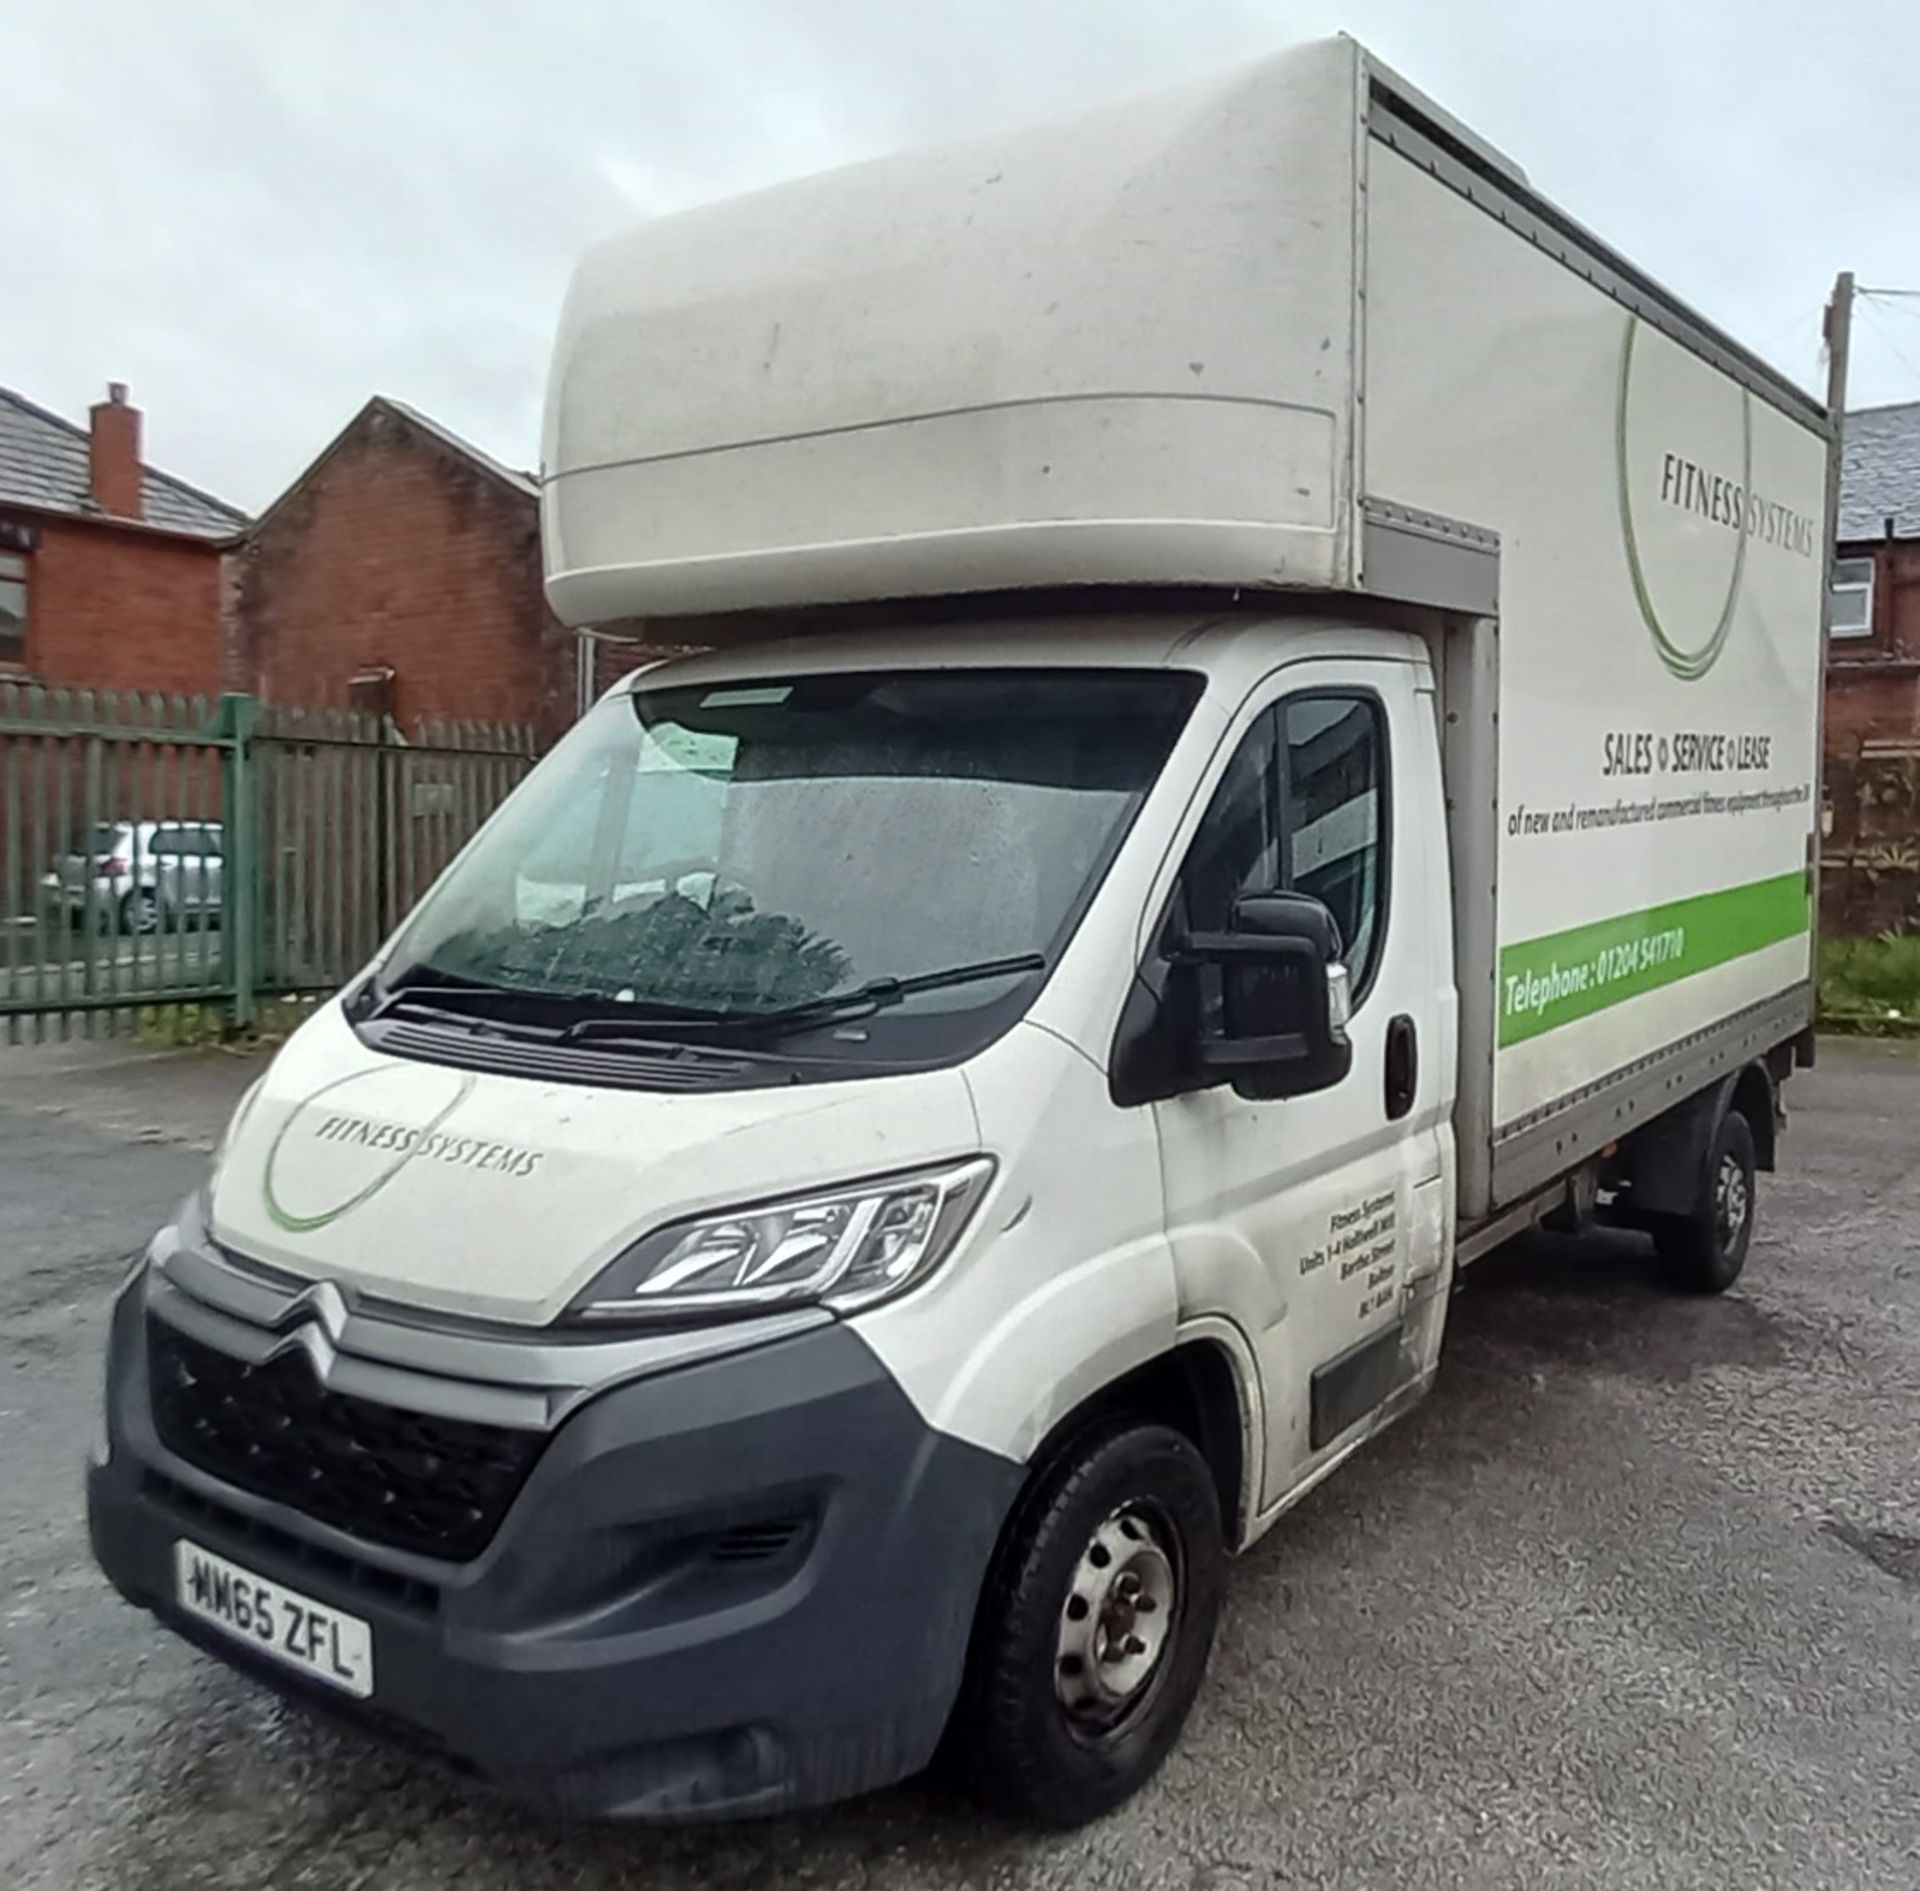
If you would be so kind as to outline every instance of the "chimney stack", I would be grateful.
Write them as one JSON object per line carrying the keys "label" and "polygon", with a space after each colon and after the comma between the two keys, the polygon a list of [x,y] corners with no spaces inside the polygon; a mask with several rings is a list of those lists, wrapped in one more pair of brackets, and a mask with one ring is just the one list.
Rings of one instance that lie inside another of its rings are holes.
{"label": "chimney stack", "polygon": [[107,401],[95,404],[90,411],[89,475],[92,498],[104,514],[137,520],[144,517],[140,411],[128,403],[126,384],[110,382]]}

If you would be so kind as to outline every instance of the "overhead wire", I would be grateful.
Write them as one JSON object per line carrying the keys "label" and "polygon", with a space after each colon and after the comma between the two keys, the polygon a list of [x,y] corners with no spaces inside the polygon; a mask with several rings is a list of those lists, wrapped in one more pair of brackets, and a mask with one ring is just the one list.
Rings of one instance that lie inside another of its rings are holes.
{"label": "overhead wire", "polygon": [[1895,339],[1889,325],[1883,320],[1877,305],[1885,291],[1856,291],[1856,296],[1879,338],[1896,360],[1920,383],[1920,367],[1910,359]]}

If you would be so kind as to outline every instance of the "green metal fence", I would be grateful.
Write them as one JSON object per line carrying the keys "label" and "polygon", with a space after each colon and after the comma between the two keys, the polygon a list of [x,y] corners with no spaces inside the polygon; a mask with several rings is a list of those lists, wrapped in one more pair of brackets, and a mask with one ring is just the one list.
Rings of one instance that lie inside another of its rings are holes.
{"label": "green metal fence", "polygon": [[480,722],[425,721],[405,736],[385,718],[340,711],[261,708],[251,750],[259,878],[260,985],[285,994],[331,991],[367,958],[532,764],[535,743],[529,729]]}
{"label": "green metal fence", "polygon": [[103,694],[0,684],[0,1013],[6,1041],[124,1032],[151,1006],[214,1005],[238,1028],[251,1023],[262,998],[324,994],[350,976],[532,763],[536,745],[527,728],[476,722],[427,722],[405,732],[385,717],[267,706],[246,695],[218,699]]}

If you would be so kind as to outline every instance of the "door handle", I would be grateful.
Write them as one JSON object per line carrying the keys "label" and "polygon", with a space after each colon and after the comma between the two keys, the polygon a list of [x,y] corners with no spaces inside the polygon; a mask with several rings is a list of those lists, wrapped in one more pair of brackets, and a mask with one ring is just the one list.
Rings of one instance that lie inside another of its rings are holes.
{"label": "door handle", "polygon": [[1411,1110],[1416,1096],[1418,1081],[1418,1054],[1416,1025],[1410,1015],[1400,1014],[1392,1018],[1387,1025],[1385,1048],[1385,1109],[1388,1120],[1399,1120]]}

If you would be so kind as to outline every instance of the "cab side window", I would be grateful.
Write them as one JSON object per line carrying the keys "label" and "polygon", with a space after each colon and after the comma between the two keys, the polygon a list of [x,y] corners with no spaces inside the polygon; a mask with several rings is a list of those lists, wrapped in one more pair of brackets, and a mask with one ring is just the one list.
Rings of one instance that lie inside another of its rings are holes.
{"label": "cab side window", "polygon": [[1359,693],[1316,692],[1285,700],[1259,717],[1230,763],[1192,845],[1182,874],[1178,914],[1190,934],[1230,931],[1234,903],[1243,894],[1288,890],[1311,894],[1328,907],[1338,927],[1356,997],[1369,983],[1383,931],[1386,839],[1385,728],[1378,701]]}
{"label": "cab side window", "polygon": [[1279,890],[1284,874],[1283,780],[1279,712],[1269,708],[1247,734],[1229,764],[1191,846],[1181,880],[1185,923],[1191,933],[1223,933],[1230,928],[1234,903],[1243,894]]}
{"label": "cab side window", "polygon": [[1319,898],[1338,925],[1356,998],[1369,985],[1383,928],[1384,861],[1386,852],[1385,733],[1379,703],[1370,697],[1329,693],[1295,698],[1284,704],[1286,771],[1286,887]]}
{"label": "cab side window", "polygon": [[1111,1079],[1113,1097],[1122,1106],[1163,1099],[1213,1081],[1194,1061],[1194,1046],[1224,1029],[1224,995],[1219,969],[1208,963],[1179,970],[1183,945],[1193,936],[1230,932],[1236,903],[1243,895],[1289,891],[1311,894],[1328,907],[1338,929],[1356,1003],[1364,996],[1377,965],[1386,924],[1388,786],[1385,718],[1378,700],[1366,692],[1313,690],[1282,700],[1259,715],[1230,760],[1187,852],[1158,940],[1117,1030]]}

